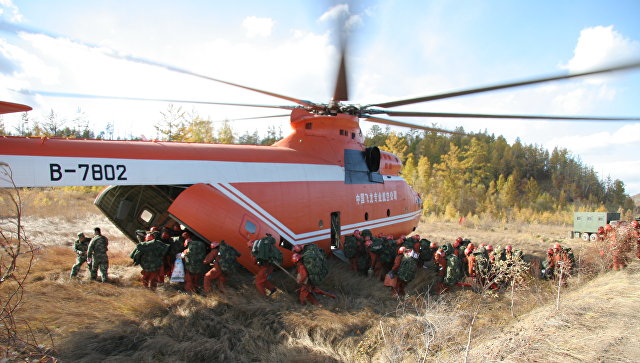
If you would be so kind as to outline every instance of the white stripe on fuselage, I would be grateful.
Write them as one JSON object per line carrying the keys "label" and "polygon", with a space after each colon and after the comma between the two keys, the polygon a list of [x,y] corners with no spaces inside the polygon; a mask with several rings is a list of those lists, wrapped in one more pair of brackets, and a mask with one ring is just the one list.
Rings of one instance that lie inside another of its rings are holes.
{"label": "white stripe on fuselage", "polygon": [[[281,222],[236,188],[229,184],[213,184],[211,185],[229,198],[250,212],[259,219],[272,228],[279,234],[293,244],[303,244],[313,242],[330,238],[330,229],[324,229],[305,233],[297,234],[292,231]],[[421,211],[417,211],[408,213],[401,215],[347,225],[341,229],[341,235],[345,235],[351,233],[357,229],[376,228],[408,221],[419,216]]]}

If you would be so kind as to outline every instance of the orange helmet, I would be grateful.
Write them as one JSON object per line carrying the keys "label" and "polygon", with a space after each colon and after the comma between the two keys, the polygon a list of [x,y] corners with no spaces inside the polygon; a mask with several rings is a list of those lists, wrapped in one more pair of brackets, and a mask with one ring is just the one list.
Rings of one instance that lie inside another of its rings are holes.
{"label": "orange helmet", "polygon": [[551,255],[555,252],[554,251],[552,248],[549,248],[547,251],[548,254]]}
{"label": "orange helmet", "polygon": [[490,252],[491,251],[493,251],[493,246],[491,245],[487,245],[486,248],[486,250]]}
{"label": "orange helmet", "polygon": [[398,249],[398,254],[403,254],[405,252],[406,248],[403,246]]}
{"label": "orange helmet", "polygon": [[606,224],[604,227],[605,232],[606,231],[608,231],[612,230],[612,226],[610,224]]}
{"label": "orange helmet", "polygon": [[553,247],[553,250],[560,250],[562,248],[560,244],[559,243],[555,243]]}
{"label": "orange helmet", "polygon": [[507,252],[511,252],[512,251],[512,247],[511,245],[507,245],[505,248],[505,249]]}
{"label": "orange helmet", "polygon": [[292,262],[296,263],[301,259],[301,255],[297,253],[294,253],[292,256]]}

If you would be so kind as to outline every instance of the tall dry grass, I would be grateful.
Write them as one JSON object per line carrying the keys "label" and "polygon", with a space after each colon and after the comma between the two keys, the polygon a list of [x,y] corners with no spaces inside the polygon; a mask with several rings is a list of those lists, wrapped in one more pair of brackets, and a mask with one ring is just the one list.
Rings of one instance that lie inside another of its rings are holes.
{"label": "tall dry grass", "polygon": [[[273,278],[280,291],[270,297],[260,297],[254,289],[252,275],[241,271],[230,278],[228,294],[204,296],[186,294],[174,286],[164,286],[153,292],[143,289],[139,280],[139,267],[132,267],[127,254],[133,246],[101,217],[89,212],[86,218],[73,218],[73,207],[57,210],[57,229],[37,236],[40,245],[27,293],[24,313],[39,329],[36,333],[44,337],[51,332],[57,355],[65,361],[270,361],[293,362],[380,361],[385,362],[460,361],[464,357],[472,315],[471,308],[478,307],[472,331],[469,355],[470,360],[561,360],[541,351],[555,342],[556,331],[571,334],[586,330],[571,331],[572,320],[581,318],[572,306],[578,306],[597,323],[611,330],[610,349],[619,349],[616,341],[625,342],[610,321],[600,314],[607,299],[636,299],[636,295],[617,292],[633,286],[630,278],[637,275],[637,270],[604,274],[604,282],[610,276],[629,276],[620,280],[618,289],[610,290],[596,273],[585,273],[592,264],[589,245],[579,240],[564,240],[567,231],[561,226],[493,223],[482,226],[424,220],[416,232],[436,242],[451,242],[458,236],[495,245],[510,244],[524,251],[528,259],[541,258],[555,240],[573,248],[584,272],[573,277],[562,291],[561,310],[555,314],[555,282],[531,279],[511,296],[507,291],[481,297],[469,289],[457,288],[440,297],[429,294],[436,274],[423,268],[407,287],[408,297],[402,301],[396,298],[377,280],[353,274],[341,261],[330,260],[330,273],[321,287],[337,295],[336,300],[320,297],[321,307],[304,307],[297,304],[294,282],[282,272],[275,272]],[[111,284],[89,282],[84,267],[78,280],[69,280],[68,274],[75,257],[70,246],[78,229],[87,232],[99,225],[110,239],[110,268]],[[572,350],[568,339],[556,347],[555,357],[594,357]],[[51,220],[49,212],[29,217],[31,231],[41,231]],[[593,305],[578,303],[581,295],[593,295]],[[564,317],[550,325],[543,323],[548,314]],[[94,199],[86,197],[75,211],[92,208],[80,205]],[[518,344],[536,348],[529,352]],[[630,320],[619,320],[628,325]]]}

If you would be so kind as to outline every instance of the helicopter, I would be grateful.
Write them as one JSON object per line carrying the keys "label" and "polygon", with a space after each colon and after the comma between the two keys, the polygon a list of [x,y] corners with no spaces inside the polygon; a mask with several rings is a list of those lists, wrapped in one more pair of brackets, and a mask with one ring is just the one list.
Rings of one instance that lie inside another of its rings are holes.
{"label": "helicopter", "polygon": [[[525,115],[466,114],[462,113],[395,111],[395,107],[511,88],[639,68],[639,61],[579,73],[561,74],[419,97],[364,105],[349,104],[347,56],[348,39],[341,39],[334,93],[327,103],[318,103],[242,85],[143,59],[137,61],[269,96],[292,103],[292,106],[207,102],[211,104],[282,109],[289,111],[291,134],[269,146],[212,144],[148,141],[127,141],[10,137],[0,138],[0,161],[11,168],[13,182],[17,187],[106,186],[94,203],[118,229],[132,241],[136,241],[135,230],[181,224],[205,242],[224,240],[240,251],[246,251],[248,243],[269,233],[275,237],[284,256],[284,267],[290,266],[293,246],[314,243],[329,253],[340,254],[344,236],[363,229],[398,237],[415,231],[422,214],[422,198],[401,175],[402,162],[398,156],[375,147],[366,147],[360,125],[361,120],[440,133],[459,134],[454,131],[397,120],[402,117],[436,117],[567,120],[638,120],[638,118]],[[243,253],[238,262],[251,272],[258,269],[249,253]],[[0,112],[24,112],[29,107],[2,102]],[[82,97],[88,95],[58,94],[50,96]],[[0,187],[11,187],[5,180]],[[119,99],[124,97],[90,96]]]}

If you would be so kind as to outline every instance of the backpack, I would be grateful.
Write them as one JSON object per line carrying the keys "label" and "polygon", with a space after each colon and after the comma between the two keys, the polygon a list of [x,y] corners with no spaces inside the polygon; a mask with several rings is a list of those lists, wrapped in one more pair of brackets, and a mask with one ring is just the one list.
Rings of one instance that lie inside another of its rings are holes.
{"label": "backpack", "polygon": [[345,257],[349,258],[353,258],[356,257],[357,252],[357,248],[356,237],[352,235],[349,235],[345,236],[344,248],[343,249]]}
{"label": "backpack", "polygon": [[403,246],[407,249],[413,249],[415,240],[412,238],[404,238],[402,246]]}
{"label": "backpack", "polygon": [[383,240],[383,247],[382,251],[380,255],[380,259],[383,264],[389,264],[393,263],[394,260],[396,255],[396,243],[394,240],[390,239],[387,239]]}
{"label": "backpack", "polygon": [[310,284],[316,286],[322,283],[329,272],[325,252],[316,245],[314,244],[308,244],[303,248],[302,257],[302,262],[307,270],[308,274],[308,280]]}
{"label": "backpack", "polygon": [[188,253],[185,257],[185,266],[188,271],[195,274],[204,273],[208,271],[209,267],[208,265],[203,263],[203,261],[207,255],[207,247],[203,241],[197,240],[193,240],[187,245]]}
{"label": "backpack", "polygon": [[448,285],[452,285],[462,280],[462,264],[460,259],[456,255],[451,254],[446,256],[447,265],[446,272],[444,279],[444,283]]}
{"label": "backpack", "polygon": [[133,265],[139,265],[141,261],[142,253],[138,250],[137,246],[131,253],[129,257],[133,260]]}
{"label": "backpack", "polygon": [[489,272],[489,261],[487,257],[482,253],[475,254],[474,252],[475,264],[475,271],[478,276],[483,277],[487,277],[487,276]]}
{"label": "backpack", "polygon": [[275,245],[275,239],[271,236],[267,236],[255,242],[252,248],[252,255],[256,258],[259,263],[267,262],[274,263],[281,265],[283,259],[282,254]]}
{"label": "backpack", "polygon": [[431,260],[433,256],[433,254],[430,247],[431,242],[429,240],[425,239],[421,239],[420,242],[420,246],[419,257],[421,260],[426,262]]}
{"label": "backpack", "polygon": [[384,248],[384,240],[380,238],[373,238],[372,240],[372,244],[370,249],[372,253],[379,254],[381,254]]}
{"label": "backpack", "polygon": [[405,254],[402,258],[398,271],[398,278],[406,282],[412,281],[415,277],[417,269],[417,261],[416,259]]}
{"label": "backpack", "polygon": [[223,272],[230,272],[235,271],[238,265],[237,260],[241,255],[235,248],[229,245],[222,241],[219,247],[219,256],[220,254],[219,264]]}

